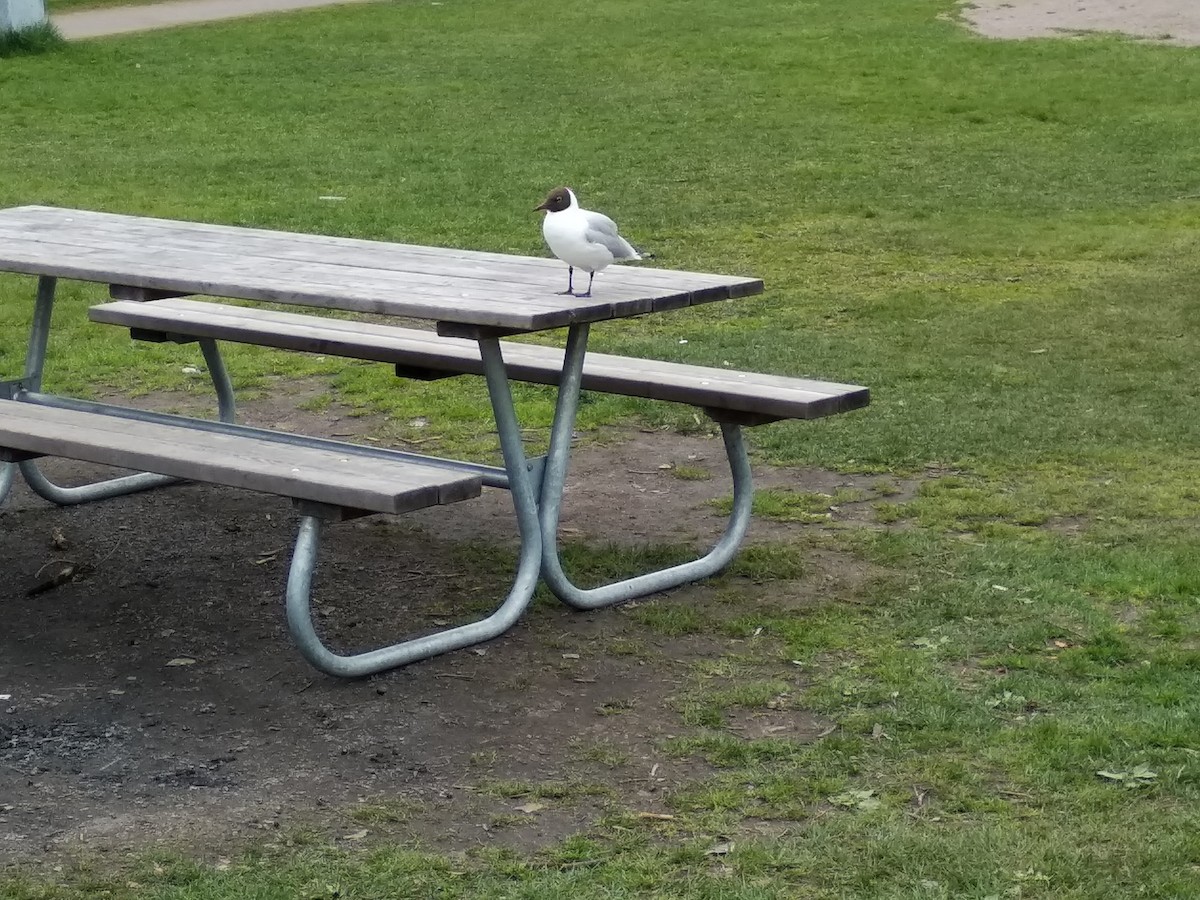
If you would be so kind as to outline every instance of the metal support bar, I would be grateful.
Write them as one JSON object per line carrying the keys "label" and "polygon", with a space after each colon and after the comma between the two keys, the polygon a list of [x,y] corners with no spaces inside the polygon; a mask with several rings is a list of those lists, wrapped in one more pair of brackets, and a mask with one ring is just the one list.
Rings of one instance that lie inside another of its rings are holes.
{"label": "metal support bar", "polygon": [[722,434],[733,480],[733,508],[724,533],[709,553],[692,561],[591,589],[580,589],[573,584],[563,570],[557,547],[557,534],[566,470],[566,454],[563,450],[570,440],[574,417],[570,412],[570,401],[560,393],[542,490],[541,520],[542,524],[543,566],[542,576],[553,593],[563,602],[580,609],[594,609],[619,603],[711,576],[725,567],[734,557],[746,533],[750,519],[753,496],[752,474],[741,430],[737,424],[721,423]]}
{"label": "metal support bar", "polygon": [[[39,389],[45,357],[57,280],[49,276],[41,276],[38,280],[35,307],[27,349],[23,378],[17,381],[4,382],[3,396],[8,400],[23,389]],[[0,465],[0,504],[4,501],[11,489],[18,466],[14,463]]]}
{"label": "metal support bar", "polygon": [[0,505],[5,501],[11,489],[17,468],[16,464],[7,463],[5,464],[0,464]]}
{"label": "metal support bar", "polygon": [[[65,488],[51,482],[39,469],[36,461],[31,459],[18,463],[22,474],[31,489],[40,496],[59,505],[72,505],[143,490],[179,481],[162,475],[147,473],[122,477],[79,487]],[[56,277],[40,276],[38,282],[37,294],[26,358],[24,382],[26,390],[19,395],[22,400],[31,392],[35,394],[41,390],[57,282]]]}
{"label": "metal support bar", "polygon": [[215,389],[218,401],[218,415],[221,422],[232,423],[236,421],[236,403],[231,382],[217,343],[213,338],[199,338],[199,345]]}
{"label": "metal support bar", "polygon": [[40,276],[38,282],[35,305],[26,357],[24,379],[29,390],[40,391],[57,283],[56,277]]}
{"label": "metal support bar", "polygon": [[328,649],[314,630],[311,613],[311,591],[322,522],[311,514],[302,518],[289,573],[286,596],[286,610],[289,629],[300,652],[314,667],[327,674],[343,677],[361,677],[489,640],[509,629],[526,609],[536,588],[541,564],[541,535],[534,484],[525,455],[498,340],[494,338],[481,338],[479,342],[521,537],[521,549],[516,575],[507,597],[489,617],[422,637],[407,639],[387,647],[351,655],[340,655]]}
{"label": "metal support bar", "polygon": [[526,464],[533,484],[535,496],[540,496],[542,482],[543,482],[546,463],[546,456],[528,458]]}
{"label": "metal support bar", "polygon": [[108,479],[100,482],[73,487],[63,487],[53,482],[43,474],[36,460],[27,460],[18,464],[27,485],[40,497],[61,506],[71,506],[143,491],[167,485],[180,483],[181,479],[153,473],[140,473]]}

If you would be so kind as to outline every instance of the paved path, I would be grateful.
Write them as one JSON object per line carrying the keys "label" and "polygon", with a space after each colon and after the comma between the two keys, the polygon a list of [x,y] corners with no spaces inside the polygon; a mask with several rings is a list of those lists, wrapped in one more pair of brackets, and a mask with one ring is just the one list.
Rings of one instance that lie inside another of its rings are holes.
{"label": "paved path", "polygon": [[66,39],[73,40],[147,30],[268,13],[347,3],[369,2],[367,0],[177,0],[170,2],[136,6],[111,7],[55,15],[50,18]]}
{"label": "paved path", "polygon": [[977,30],[990,37],[1019,38],[1052,36],[1069,37],[1081,31],[1119,32],[1151,40],[1184,45],[1200,46],[1200,3],[1195,0],[975,0],[963,7],[962,17]]}

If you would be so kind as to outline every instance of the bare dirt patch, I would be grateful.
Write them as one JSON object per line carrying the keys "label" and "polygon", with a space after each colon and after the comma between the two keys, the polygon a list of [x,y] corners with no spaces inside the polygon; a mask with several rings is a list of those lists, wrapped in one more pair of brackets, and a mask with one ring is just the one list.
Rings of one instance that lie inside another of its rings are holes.
{"label": "bare dirt patch", "polygon": [[975,30],[988,37],[1014,39],[1055,36],[1068,37],[1087,32],[1114,32],[1158,42],[1189,46],[1200,46],[1200,5],[1192,0],[975,0],[964,4],[962,16]]}
{"label": "bare dirt patch", "polygon": [[[529,850],[588,829],[605,808],[663,814],[671,794],[710,774],[706,762],[664,754],[664,741],[691,733],[678,704],[698,662],[727,654],[761,660],[765,673],[802,689],[801,674],[772,653],[768,637],[743,639],[719,633],[670,636],[641,624],[635,607],[579,614],[543,597],[516,628],[490,644],[361,681],[331,679],[312,670],[295,652],[286,634],[281,598],[295,528],[291,506],[282,499],[191,484],[76,508],[55,509],[19,485],[0,512],[0,556],[7,564],[0,595],[0,863],[30,864],[82,853],[119,853],[186,840],[189,851],[213,857],[265,836],[280,840],[300,828],[354,844],[386,837],[450,852],[495,843]],[[371,647],[489,610],[507,590],[516,538],[507,493],[492,490],[480,500],[402,518],[372,517],[329,529],[316,579],[315,606],[319,628],[332,645],[346,650]],[[563,531],[582,540],[633,544],[710,542],[723,526],[709,500],[730,491],[718,438],[635,432],[575,455]],[[865,564],[833,549],[806,552],[806,575],[789,586],[790,608],[853,592],[870,575]],[[243,421],[318,433],[362,432],[370,425],[335,408],[318,414],[259,404],[244,407]],[[732,733],[792,740],[816,740],[827,724],[798,710],[735,716]],[[856,481],[826,472],[762,469],[760,483],[828,493]],[[694,604],[718,614],[731,614],[710,585],[695,585],[649,603]],[[751,541],[787,539],[814,525],[755,521]],[[76,483],[102,473],[94,467],[48,460],[51,475]],[[77,578],[32,594],[28,592],[64,566],[76,566]],[[710,480],[676,478],[672,464],[710,469]],[[155,398],[152,405],[187,409],[200,401],[181,396]]]}

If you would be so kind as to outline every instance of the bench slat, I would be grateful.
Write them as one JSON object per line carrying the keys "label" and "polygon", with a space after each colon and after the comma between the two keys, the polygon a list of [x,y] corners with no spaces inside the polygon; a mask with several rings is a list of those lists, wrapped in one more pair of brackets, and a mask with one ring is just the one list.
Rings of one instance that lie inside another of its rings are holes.
{"label": "bench slat", "polygon": [[[190,300],[172,299],[146,303],[119,301],[91,307],[89,314],[94,321],[127,327],[390,363],[412,369],[422,368],[456,374],[482,374],[483,367],[476,341],[443,337],[422,330]],[[782,418],[810,419],[864,407],[870,402],[866,387],[589,352],[584,362],[583,389]],[[542,384],[557,384],[562,370],[562,349],[503,341],[503,351],[510,378]]]}
{"label": "bench slat", "polygon": [[0,448],[143,470],[186,479],[215,483],[339,507],[397,514],[480,495],[481,478],[409,462],[355,456],[352,444],[344,451],[292,446],[261,438],[201,431],[182,425],[138,421],[105,414],[64,409],[11,400],[0,400]]}

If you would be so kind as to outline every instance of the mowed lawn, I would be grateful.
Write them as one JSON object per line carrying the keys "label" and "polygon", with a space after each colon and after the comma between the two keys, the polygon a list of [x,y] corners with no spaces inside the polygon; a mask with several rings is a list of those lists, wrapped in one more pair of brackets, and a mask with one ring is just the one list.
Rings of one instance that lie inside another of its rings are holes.
{"label": "mowed lawn", "polygon": [[[9,875],[0,890],[13,897],[353,897],[1088,898],[1200,896],[1200,409],[1197,392],[1200,256],[1200,52],[1101,38],[1005,43],[978,39],[956,25],[950,0],[767,0],[599,0],[585,5],[469,0],[353,6],[72,45],[53,55],[4,60],[0,74],[0,206],[40,203],[521,253],[543,253],[534,206],[554,184],[567,183],[667,267],[761,275],[764,296],[594,329],[593,345],[605,350],[868,384],[872,407],[822,423],[771,425],[752,434],[762,460],[920,479],[915,498],[877,500],[871,527],[818,529],[784,550],[801,559],[815,546],[855,557],[879,572],[852,597],[817,597],[802,615],[770,604],[787,572],[765,573],[751,614],[691,626],[768,635],[774,664],[795,665],[805,680],[785,701],[835,720],[838,730],[817,743],[743,739],[722,727],[722,711],[778,703],[782,692],[746,659],[729,661],[744,690],[700,673],[680,717],[706,730],[663,751],[709,758],[717,774],[672,798],[673,824],[659,829],[618,808],[586,834],[532,857],[476,855],[450,861],[397,849],[358,854],[316,848],[248,856],[219,872],[180,856],[128,871]],[[276,375],[326,375],[338,401],[390,416],[383,437],[405,438],[414,417],[447,454],[490,454],[489,410],[481,384],[452,380],[406,389],[385,368],[231,348],[228,358],[243,392],[278,390]],[[130,345],[127,335],[84,321],[101,288],[65,284],[47,385],[72,392],[204,388],[183,372],[195,349]],[[31,279],[0,276],[0,372],[19,373],[33,290]],[[702,429],[691,411],[597,396],[582,409],[581,428],[629,422]],[[517,398],[534,437],[550,421],[552,394],[528,387]],[[761,514],[788,517],[814,498],[779,490],[760,497]],[[719,835],[736,839],[719,862],[704,853]]]}

